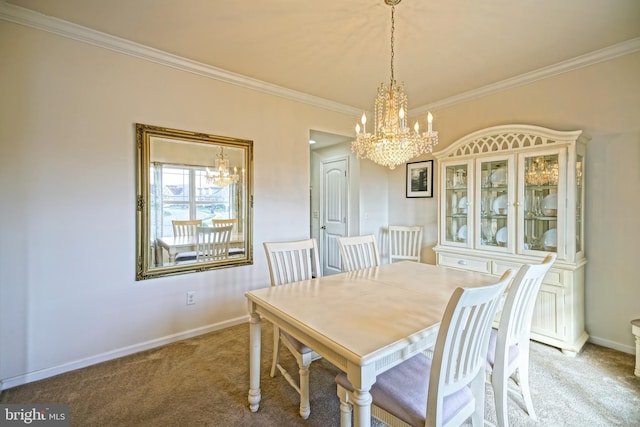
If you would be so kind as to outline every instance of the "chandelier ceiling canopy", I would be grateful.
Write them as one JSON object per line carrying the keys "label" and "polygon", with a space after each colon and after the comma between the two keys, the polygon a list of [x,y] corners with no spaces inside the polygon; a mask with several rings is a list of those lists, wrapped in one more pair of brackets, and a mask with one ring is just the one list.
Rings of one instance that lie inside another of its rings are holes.
{"label": "chandelier ceiling canopy", "polygon": [[381,82],[375,102],[373,134],[366,131],[367,116],[364,112],[361,119],[362,129],[358,123],[356,129],[356,139],[352,144],[352,149],[360,159],[369,159],[383,166],[393,169],[398,165],[427,152],[432,152],[433,148],[438,142],[438,133],[432,129],[433,116],[429,111],[428,116],[428,130],[421,133],[417,120],[413,129],[405,125],[409,122],[408,111],[408,101],[402,85],[397,83],[394,76],[394,42],[395,20],[395,7],[402,0],[384,0],[387,5],[391,6],[391,74],[389,86]]}

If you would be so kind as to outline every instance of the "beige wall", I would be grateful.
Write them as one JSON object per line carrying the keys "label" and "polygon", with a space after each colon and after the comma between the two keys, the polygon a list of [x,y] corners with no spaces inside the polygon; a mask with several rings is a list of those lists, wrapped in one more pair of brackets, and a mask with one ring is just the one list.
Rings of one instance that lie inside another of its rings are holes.
{"label": "beige wall", "polygon": [[[0,20],[0,190],[3,200],[0,210],[0,378],[6,387],[149,347],[171,340],[245,320],[247,309],[244,291],[269,285],[268,271],[262,247],[262,241],[304,238],[309,235],[309,128],[319,128],[347,134],[352,130],[352,117],[235,86]],[[255,265],[135,282],[135,143],[134,126],[136,122],[253,140],[255,157],[254,214]],[[196,291],[196,305],[186,306],[186,291]]]}
{"label": "beige wall", "polygon": [[[440,134],[439,151],[466,134],[490,126],[517,123],[538,125],[559,130],[584,130],[592,139],[587,145],[586,182],[586,255],[588,262],[586,269],[586,328],[592,342],[632,353],[634,346],[629,321],[640,317],[640,279],[637,271],[640,236],[638,221],[640,209],[640,53],[635,53],[482,98],[435,112],[435,122]],[[436,222],[436,201],[427,199],[403,202],[391,194],[404,192],[404,171],[397,171],[391,177],[390,196],[399,203],[390,202],[390,221],[397,221],[415,210],[406,208],[418,204],[427,227],[432,230]],[[437,236],[434,232],[425,244],[431,248],[435,243]]]}

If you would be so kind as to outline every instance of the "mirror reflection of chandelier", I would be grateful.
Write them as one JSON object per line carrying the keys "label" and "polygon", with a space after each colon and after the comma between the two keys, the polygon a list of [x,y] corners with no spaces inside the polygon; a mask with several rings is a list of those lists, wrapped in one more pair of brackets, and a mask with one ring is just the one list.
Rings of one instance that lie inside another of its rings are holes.
{"label": "mirror reflection of chandelier", "polygon": [[233,167],[233,174],[230,173],[228,158],[224,157],[223,147],[221,147],[221,151],[215,161],[215,167],[212,172],[207,166],[206,171],[206,178],[208,182],[218,187],[225,187],[231,184],[237,183],[239,179],[237,172],[237,167]]}
{"label": "mirror reflection of chandelier", "polygon": [[547,156],[545,157],[538,157],[534,159],[527,159],[527,163],[525,175],[525,180],[528,185],[547,185],[556,186],[558,183],[558,161],[556,156]]}
{"label": "mirror reflection of chandelier", "polygon": [[397,84],[394,78],[394,69],[393,65],[394,55],[395,5],[399,4],[401,0],[384,0],[386,4],[391,6],[391,77],[389,86],[380,85],[375,102],[375,112],[374,133],[367,133],[366,127],[367,115],[363,113],[361,120],[362,126],[362,132],[359,124],[356,125],[356,140],[352,142],[352,149],[360,159],[368,158],[374,162],[393,169],[398,165],[427,152],[432,152],[433,148],[438,142],[438,132],[432,129],[433,115],[428,114],[428,131],[421,134],[417,120],[413,130],[404,125],[409,122],[407,100],[402,84]]}

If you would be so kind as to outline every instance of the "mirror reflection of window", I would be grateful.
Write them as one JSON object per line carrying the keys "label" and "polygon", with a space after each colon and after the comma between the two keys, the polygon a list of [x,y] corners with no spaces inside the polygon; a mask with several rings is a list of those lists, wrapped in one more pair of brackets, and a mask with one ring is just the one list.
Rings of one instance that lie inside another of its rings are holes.
{"label": "mirror reflection of window", "polygon": [[207,179],[205,169],[201,167],[190,167],[157,163],[152,164],[150,175],[150,191],[153,196],[150,215],[151,238],[171,236],[173,232],[172,225],[172,220],[188,220],[201,219],[204,226],[213,226],[213,219],[238,219],[238,203],[239,183],[234,183],[221,188]]}
{"label": "mirror reflection of window", "polygon": [[[138,192],[137,279],[141,279],[252,263],[251,207],[252,141],[201,134],[137,124],[136,131],[138,146]],[[196,257],[197,237],[174,234],[174,221],[196,221],[203,227],[220,226],[222,221],[232,221],[233,228],[227,257]]]}

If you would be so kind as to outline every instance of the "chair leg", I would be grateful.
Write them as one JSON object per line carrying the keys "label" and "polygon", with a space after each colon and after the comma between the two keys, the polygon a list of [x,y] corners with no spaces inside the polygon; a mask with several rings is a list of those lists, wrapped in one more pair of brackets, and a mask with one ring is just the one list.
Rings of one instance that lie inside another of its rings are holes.
{"label": "chair leg", "polygon": [[273,330],[273,358],[272,365],[270,375],[271,377],[275,377],[277,370],[277,366],[279,362],[279,356],[281,343],[280,336],[280,329],[274,325]]}
{"label": "chair leg", "polygon": [[524,357],[521,357],[520,362],[518,369],[518,380],[519,387],[522,393],[526,408],[529,415],[533,420],[537,420],[537,418],[533,405],[529,387],[528,368],[528,358]]}
{"label": "chair leg", "polygon": [[351,427],[352,423],[352,411],[353,409],[351,404],[349,401],[349,394],[347,390],[342,387],[338,385],[337,388],[337,394],[340,400],[340,427]]}
{"label": "chair leg", "polygon": [[508,377],[504,371],[504,369],[494,365],[494,370],[492,374],[492,381],[491,381],[494,394],[496,416],[497,420],[497,425],[500,427],[508,427],[507,402],[507,389]]}
{"label": "chair leg", "polygon": [[485,401],[485,373],[484,369],[481,369],[477,376],[471,383],[471,388],[472,394],[475,400],[475,410],[472,416],[472,425],[475,427],[484,427]]}

